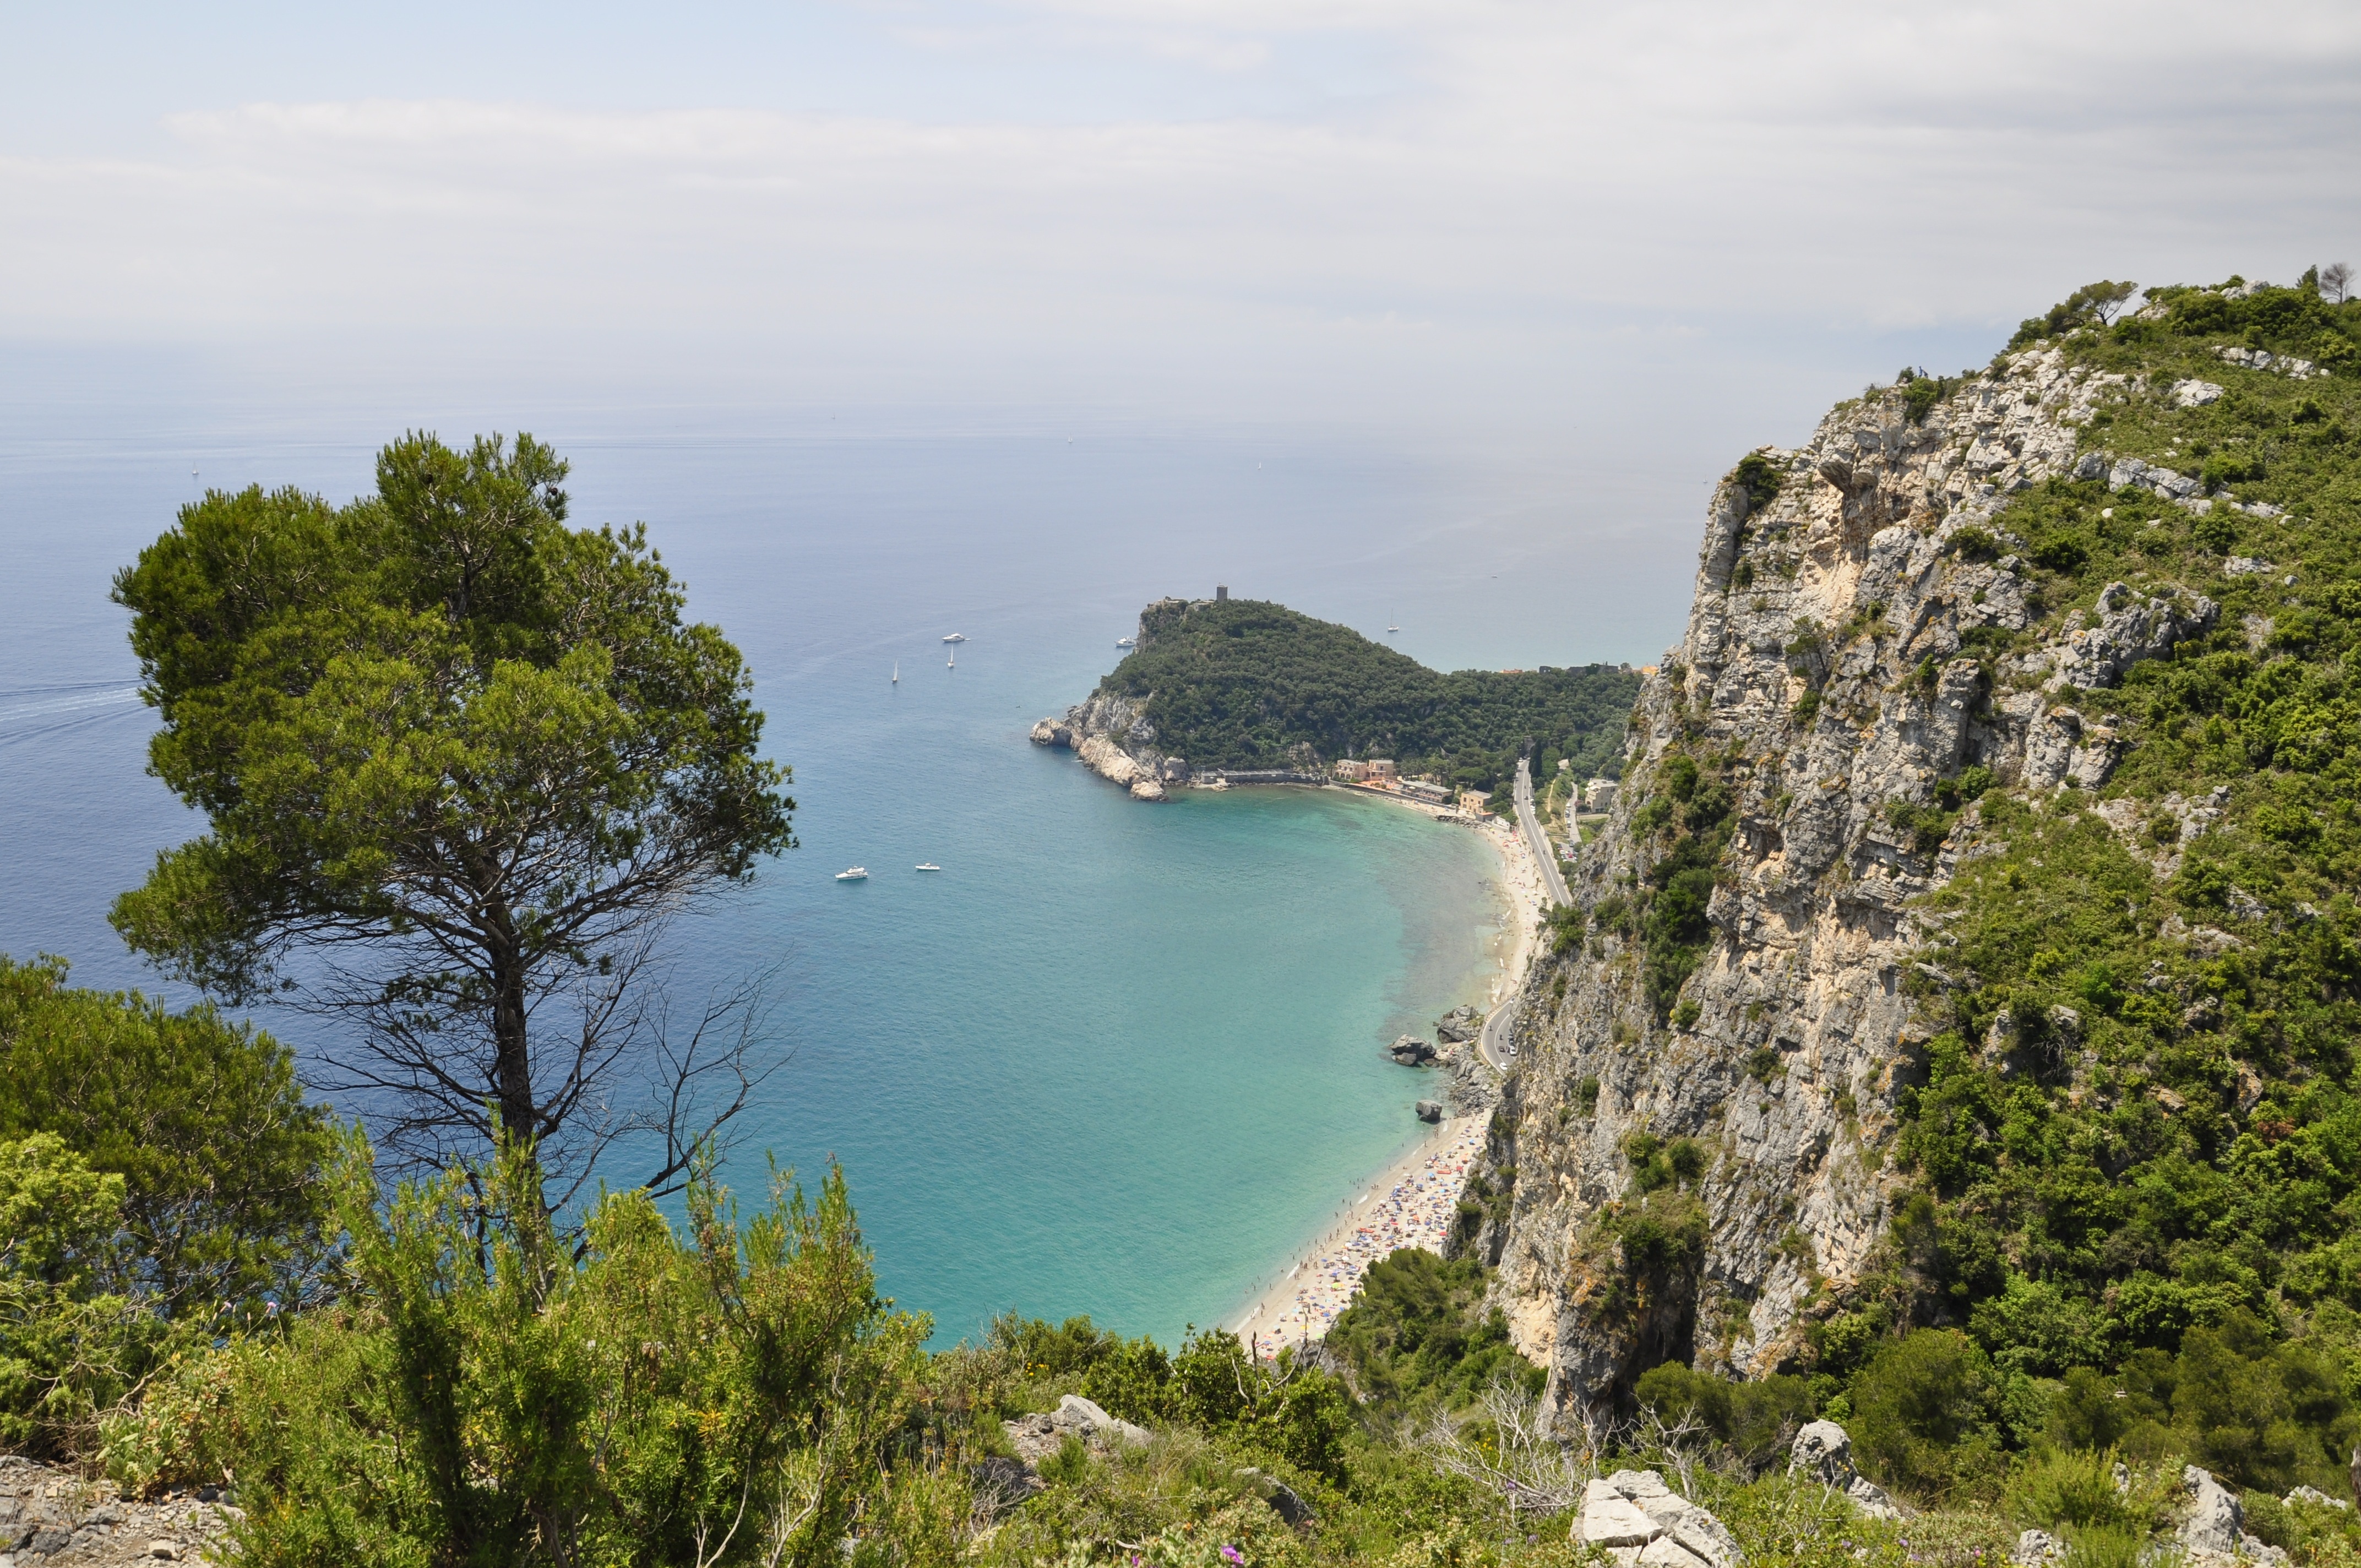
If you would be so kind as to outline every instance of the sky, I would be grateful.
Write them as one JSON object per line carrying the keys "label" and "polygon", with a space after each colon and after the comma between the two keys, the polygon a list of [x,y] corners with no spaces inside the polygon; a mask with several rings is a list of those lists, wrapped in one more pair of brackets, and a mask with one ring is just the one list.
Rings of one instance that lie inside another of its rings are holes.
{"label": "sky", "polygon": [[2307,264],[2361,254],[2361,7],[2345,3],[1873,5],[1502,3],[1498,0],[817,0],[793,5],[27,5],[0,7],[0,401],[44,411],[182,393],[314,406],[447,402],[464,390],[627,405],[706,422],[764,415],[1253,429],[1303,424],[1472,443],[1615,485],[1632,469],[1716,472],[1756,443],[1800,441],[1827,403],[1912,362],[1940,371],[1986,360],[2014,323],[2089,280],[2292,280]]}

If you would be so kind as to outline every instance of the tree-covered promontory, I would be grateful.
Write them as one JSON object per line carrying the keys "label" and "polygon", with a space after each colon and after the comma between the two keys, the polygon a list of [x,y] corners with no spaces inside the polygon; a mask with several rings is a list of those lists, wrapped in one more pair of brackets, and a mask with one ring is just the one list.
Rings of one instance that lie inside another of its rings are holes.
{"label": "tree-covered promontory", "polygon": [[1609,664],[1511,672],[1468,670],[1440,674],[1353,630],[1266,601],[1165,599],[1142,612],[1140,645],[1102,681],[1102,692],[1145,701],[1161,747],[1197,766],[1244,769],[1316,765],[1350,758],[1390,758],[1406,773],[1433,772],[1465,786],[1493,790],[1513,773],[1516,756],[1530,742],[1540,773],[1566,759],[1582,776],[1617,773],[1622,725],[1639,685],[1639,675]]}

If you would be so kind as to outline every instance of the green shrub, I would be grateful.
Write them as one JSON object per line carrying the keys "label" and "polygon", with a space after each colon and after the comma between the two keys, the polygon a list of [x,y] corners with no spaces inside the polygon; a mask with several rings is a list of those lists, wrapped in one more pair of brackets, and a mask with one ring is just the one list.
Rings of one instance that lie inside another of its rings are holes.
{"label": "green shrub", "polygon": [[1853,1420],[1850,1428],[1865,1469],[1883,1483],[1912,1496],[1931,1500],[1990,1495],[2004,1469],[2000,1381],[1984,1353],[1962,1332],[1922,1328],[1885,1345],[1853,1381],[1850,1391]]}
{"label": "green shrub", "polygon": [[1090,1469],[1090,1455],[1086,1445],[1079,1436],[1069,1432],[1063,1439],[1058,1451],[1040,1461],[1036,1469],[1043,1480],[1053,1485],[1071,1485],[1080,1483],[1087,1476]]}
{"label": "green shrub", "polygon": [[208,1006],[176,1014],[135,992],[103,992],[71,987],[61,959],[19,965],[0,955],[0,1139],[52,1133],[96,1170],[120,1175],[123,1244],[139,1261],[137,1279],[125,1285],[145,1310],[169,1317],[214,1316],[226,1301],[235,1310],[259,1310],[266,1296],[290,1307],[312,1289],[324,1252],[328,1188],[322,1177],[338,1145],[326,1113],[304,1103],[290,1053],[269,1036],[227,1023]]}
{"label": "green shrub", "polygon": [[1985,562],[1995,558],[2000,553],[2000,542],[1991,532],[1979,527],[1971,526],[1959,529],[1950,537],[1949,548],[1962,559],[1973,562]]}
{"label": "green shrub", "polygon": [[1760,452],[1752,452],[1741,458],[1732,475],[1733,479],[1746,495],[1750,513],[1758,512],[1769,505],[1783,487],[1784,477],[1779,468]]}
{"label": "green shrub", "polygon": [[[556,1556],[555,1542],[598,1542],[603,1561],[696,1561],[740,1519],[747,1545],[802,1564],[837,1563],[848,1541],[856,1563],[953,1537],[969,1507],[965,1486],[906,1458],[896,1437],[918,1414],[926,1322],[881,1304],[840,1176],[831,1171],[816,1204],[781,1178],[768,1205],[743,1227],[705,1168],[688,1192],[686,1241],[642,1192],[608,1195],[587,1218],[578,1255],[550,1234],[523,1159],[399,1190],[382,1212],[367,1157],[357,1144],[338,1182],[357,1295],[348,1306],[302,1315],[282,1340],[231,1342],[227,1396],[184,1393],[178,1406],[203,1417],[141,1456],[149,1480],[214,1480],[234,1468],[247,1519],[241,1562],[523,1562]],[[184,1388],[215,1373],[200,1362],[184,1368]]]}
{"label": "green shrub", "polygon": [[1636,1401],[1671,1429],[1688,1421],[1702,1426],[1748,1473],[1760,1473],[1783,1457],[1800,1427],[1813,1418],[1806,1380],[1788,1375],[1734,1382],[1670,1361],[1642,1375],[1633,1387]]}

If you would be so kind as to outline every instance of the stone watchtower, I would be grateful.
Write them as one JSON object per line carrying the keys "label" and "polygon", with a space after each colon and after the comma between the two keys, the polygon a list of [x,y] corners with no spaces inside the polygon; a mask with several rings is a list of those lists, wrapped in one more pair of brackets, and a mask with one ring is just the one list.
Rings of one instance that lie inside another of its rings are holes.
{"label": "stone watchtower", "polygon": [[1228,591],[1226,586],[1217,584],[1215,598],[1215,603],[1226,602]]}

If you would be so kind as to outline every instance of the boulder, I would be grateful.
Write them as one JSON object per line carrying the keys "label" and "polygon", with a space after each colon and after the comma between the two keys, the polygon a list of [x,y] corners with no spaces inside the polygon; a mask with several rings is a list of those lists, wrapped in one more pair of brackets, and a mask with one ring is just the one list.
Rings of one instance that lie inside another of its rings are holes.
{"label": "boulder", "polygon": [[1133,799],[1154,802],[1166,802],[1169,797],[1161,783],[1154,777],[1141,776],[1129,784],[1129,794]]}
{"label": "boulder", "polygon": [[2018,1568],[2044,1568],[2063,1559],[2067,1552],[2066,1543],[2054,1535],[2037,1529],[2027,1529],[2021,1533],[2009,1561]]}
{"label": "boulder", "polygon": [[1003,1422],[1003,1429],[1021,1459],[1034,1464],[1058,1452],[1067,1438],[1074,1437],[1102,1450],[1122,1444],[1146,1444],[1153,1435],[1144,1429],[1114,1417],[1093,1402],[1076,1395],[1065,1396],[1055,1411],[1030,1414]]}
{"label": "boulder", "polygon": [[2298,1486],[2282,1499],[2284,1505],[2292,1507],[2301,1504],[2350,1510],[2352,1503],[2337,1498],[2309,1486]]}
{"label": "boulder", "polygon": [[2209,1472],[2190,1464],[2182,1471],[2181,1486],[2186,1505],[2176,1536],[2186,1552],[2234,1554],[2239,1552],[2244,1535],[2242,1505],[2236,1494],[2222,1486]]}
{"label": "boulder", "polygon": [[1147,1444],[1153,1437],[1148,1430],[1114,1417],[1093,1402],[1080,1396],[1069,1394],[1061,1398],[1059,1408],[1050,1418],[1053,1425],[1077,1431],[1085,1437],[1133,1444]]}
{"label": "boulder", "polygon": [[1801,1474],[1829,1487],[1842,1489],[1856,1475],[1850,1454],[1850,1435],[1836,1422],[1822,1420],[1810,1422],[1798,1432],[1791,1448],[1790,1475]]}
{"label": "boulder", "polygon": [[1903,1508],[1880,1487],[1859,1475],[1852,1464],[1849,1434],[1834,1421],[1817,1420],[1801,1429],[1791,1449],[1790,1475],[1802,1474],[1834,1490],[1842,1491],[1861,1513],[1872,1518],[1893,1519],[1904,1517]]}
{"label": "boulder", "polygon": [[1417,1118],[1422,1122],[1432,1124],[1439,1123],[1443,1116],[1444,1107],[1441,1102],[1431,1100],[1421,1100],[1416,1102],[1414,1109]]}
{"label": "boulder", "polygon": [[1290,1527],[1301,1529],[1312,1524],[1314,1517],[1308,1505],[1290,1487],[1254,1467],[1244,1467],[1235,1472]]}
{"label": "boulder", "polygon": [[1418,1036],[1406,1035],[1399,1037],[1389,1048],[1389,1053],[1400,1065],[1421,1066],[1433,1060],[1436,1054],[1434,1047]]}
{"label": "boulder", "polygon": [[1589,1482],[1571,1537],[1576,1545],[1602,1547],[1623,1568],[1733,1568],[1741,1557],[1733,1539],[1717,1518],[1672,1490],[1656,1471],[1626,1471]]}
{"label": "boulder", "polygon": [[970,1475],[976,1494],[998,1508],[1012,1508],[1045,1486],[1031,1465],[1019,1459],[993,1456],[970,1466]]}
{"label": "boulder", "polygon": [[1471,1006],[1463,1005],[1448,1013],[1436,1023],[1436,1035],[1441,1041],[1455,1044],[1466,1043],[1476,1039],[1480,1036],[1484,1016]]}
{"label": "boulder", "polygon": [[1032,729],[1029,735],[1031,742],[1038,745],[1050,745],[1056,743],[1056,722],[1049,718],[1042,718]]}

